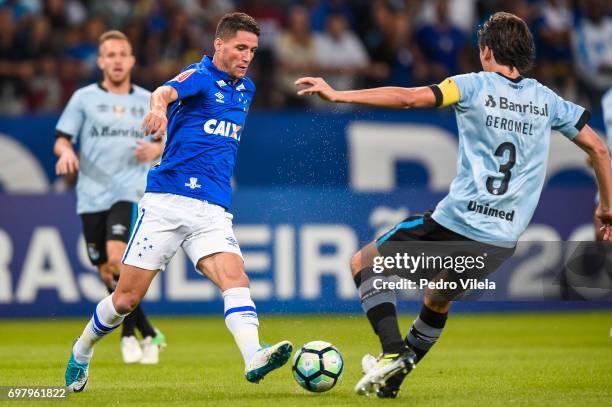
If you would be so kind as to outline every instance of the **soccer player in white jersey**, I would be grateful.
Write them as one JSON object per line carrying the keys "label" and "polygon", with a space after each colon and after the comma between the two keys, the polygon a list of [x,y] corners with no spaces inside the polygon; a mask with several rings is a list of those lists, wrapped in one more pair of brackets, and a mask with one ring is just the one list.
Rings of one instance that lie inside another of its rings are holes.
{"label": "soccer player in white jersey", "polygon": [[[449,193],[432,212],[409,218],[375,241],[365,246],[351,260],[351,270],[360,294],[362,306],[382,344],[383,354],[376,360],[367,354],[363,361],[365,374],[354,389],[359,394],[375,393],[382,398],[396,397],[404,377],[425,355],[442,333],[451,301],[462,291],[426,290],[420,314],[403,340],[397,321],[395,292],[391,290],[376,289],[373,282],[386,276],[372,273],[375,258],[401,253],[397,243],[446,241],[470,243],[489,255],[484,272],[491,273],[513,253],[516,242],[527,226],[533,214],[543,187],[551,128],[559,131],[587,153],[593,162],[601,199],[596,214],[601,223],[602,240],[612,240],[612,173],[608,148],[586,123],[590,114],[583,108],[564,100],[536,81],[522,76],[533,64],[535,52],[532,36],[524,21],[512,14],[496,12],[479,30],[479,44],[482,72],[450,77],[437,85],[413,88],[390,87],[348,91],[336,91],[320,78],[299,78],[295,84],[305,86],[298,95],[317,95],[326,100],[337,103],[356,103],[371,106],[393,108],[421,108],[454,106],[459,132],[458,174],[451,185]],[[456,270],[442,269],[436,277],[452,275]]]}
{"label": "soccer player in white jersey", "polygon": [[[135,62],[131,46],[126,36],[118,31],[108,31],[99,38],[98,65],[103,74],[102,81],[77,90],[68,103],[57,124],[54,151],[59,158],[56,165],[56,171],[59,176],[78,172],[77,191],[77,213],[81,216],[88,256],[92,264],[98,268],[101,277],[110,293],[119,275],[120,265],[137,213],[137,203],[144,193],[147,172],[153,161],[160,156],[163,147],[160,142],[151,142],[139,126],[147,110],[150,92],[131,83],[130,74]],[[123,323],[122,330],[121,349],[125,363],[157,364],[159,357],[159,346],[165,346],[165,337],[152,327],[139,306]],[[142,349],[135,336],[136,326],[144,339]],[[80,146],[79,157],[75,152],[72,145],[78,142]]]}
{"label": "soccer player in white jersey", "polygon": [[248,110],[256,88],[246,73],[258,47],[259,27],[253,18],[243,13],[231,13],[224,16],[218,24],[214,42],[215,54],[187,67],[178,75],[154,91],[151,96],[149,113],[144,117],[143,126],[146,133],[160,135],[167,131],[167,140],[161,163],[149,170],[145,195],[139,204],[139,216],[123,258],[124,266],[115,292],[99,303],[92,318],[74,346],[66,372],[66,384],[71,391],[83,391],[88,379],[88,368],[95,343],[115,328],[140,302],[154,277],[163,269],[181,246],[197,270],[218,286],[224,299],[224,314],[226,326],[233,335],[245,363],[245,378],[256,384],[267,374],[285,364],[291,355],[292,344],[286,340],[264,348],[259,343],[259,323],[255,305],[250,296],[249,280],[245,272],[242,255],[232,229],[232,216],[228,211],[231,204],[231,178]]}

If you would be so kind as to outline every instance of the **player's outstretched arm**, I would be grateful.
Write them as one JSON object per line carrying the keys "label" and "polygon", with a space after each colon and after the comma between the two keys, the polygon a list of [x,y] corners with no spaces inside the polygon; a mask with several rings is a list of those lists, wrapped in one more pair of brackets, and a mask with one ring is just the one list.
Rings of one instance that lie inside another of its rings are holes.
{"label": "player's outstretched arm", "polygon": [[150,110],[144,117],[141,127],[144,131],[146,135],[151,134],[156,138],[161,138],[166,131],[167,121],[166,113],[168,105],[178,99],[178,93],[172,86],[160,86],[151,94],[150,105]]}
{"label": "player's outstretched arm", "polygon": [[436,98],[433,90],[429,87],[404,88],[400,87],[384,87],[358,90],[344,91],[338,91],[334,89],[322,78],[304,77],[296,80],[294,84],[306,87],[297,92],[298,96],[317,95],[323,99],[335,103],[352,103],[376,107],[393,108],[423,108],[436,106]]}
{"label": "player's outstretched arm", "polygon": [[589,155],[596,176],[600,197],[599,205],[595,215],[603,224],[603,240],[612,240],[612,174],[611,157],[607,147],[598,135],[586,124],[573,141]]}
{"label": "player's outstretched arm", "polygon": [[67,175],[79,171],[79,160],[73,148],[71,141],[64,137],[57,137],[53,150],[55,155],[59,157],[56,166],[56,175]]}

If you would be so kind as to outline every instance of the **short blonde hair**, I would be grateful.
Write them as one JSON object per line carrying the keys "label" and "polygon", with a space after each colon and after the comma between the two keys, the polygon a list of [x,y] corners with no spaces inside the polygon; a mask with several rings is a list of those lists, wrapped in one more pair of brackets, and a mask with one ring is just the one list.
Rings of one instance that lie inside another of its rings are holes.
{"label": "short blonde hair", "polygon": [[99,47],[100,47],[108,40],[122,40],[127,42],[129,43],[131,48],[131,44],[128,38],[123,32],[116,30],[111,30],[103,33],[99,38]]}

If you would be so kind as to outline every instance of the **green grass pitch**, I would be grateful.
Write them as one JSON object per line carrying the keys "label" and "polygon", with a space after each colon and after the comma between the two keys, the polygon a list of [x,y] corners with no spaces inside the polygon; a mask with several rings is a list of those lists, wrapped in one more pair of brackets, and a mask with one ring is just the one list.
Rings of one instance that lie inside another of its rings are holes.
{"label": "green grass pitch", "polygon": [[[243,377],[243,362],[221,317],[193,318],[151,318],[167,335],[169,346],[161,355],[158,366],[124,365],[121,360],[118,333],[114,333],[97,346],[90,370],[90,381],[86,392],[69,396],[68,404],[90,406],[106,405],[221,406],[358,406],[362,405],[457,406],[491,405],[578,406],[612,405],[612,340],[609,336],[612,320],[611,312],[592,313],[451,315],[441,340],[405,382],[400,395],[396,400],[380,400],[353,395],[353,387],[360,376],[360,360],[364,353],[379,351],[379,345],[365,318],[361,316],[310,317],[304,316],[277,317],[261,316],[261,336],[267,343],[289,338],[297,347],[310,340],[320,339],[332,342],[342,353],[345,363],[345,372],[339,384],[329,392],[321,394],[308,393],[294,382],[289,365],[272,373],[259,385],[249,384]],[[72,341],[86,323],[83,319],[46,321],[0,321],[0,385],[63,385],[63,376]],[[59,402],[5,402],[11,405],[44,405]],[[413,315],[401,317],[402,330],[408,329]]]}

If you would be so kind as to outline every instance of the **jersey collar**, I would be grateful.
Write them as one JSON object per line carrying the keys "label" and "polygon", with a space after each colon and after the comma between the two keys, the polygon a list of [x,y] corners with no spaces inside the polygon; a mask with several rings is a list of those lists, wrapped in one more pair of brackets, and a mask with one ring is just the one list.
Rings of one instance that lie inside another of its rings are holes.
{"label": "jersey collar", "polygon": [[515,78],[511,78],[499,72],[494,72],[501,76],[510,81],[514,83],[518,83],[524,79],[525,78],[521,75]]}
{"label": "jersey collar", "polygon": [[[101,81],[97,83],[98,87],[105,92],[110,93],[103,85]],[[130,85],[129,95],[130,93],[131,95],[134,91],[134,89],[133,85]]]}
{"label": "jersey collar", "polygon": [[244,78],[241,79],[234,83],[232,83],[232,79],[227,72],[221,70],[216,67],[213,62],[211,57],[206,55],[202,59],[201,63],[211,71],[217,76],[225,81],[229,85],[233,86],[237,86],[243,82]]}

